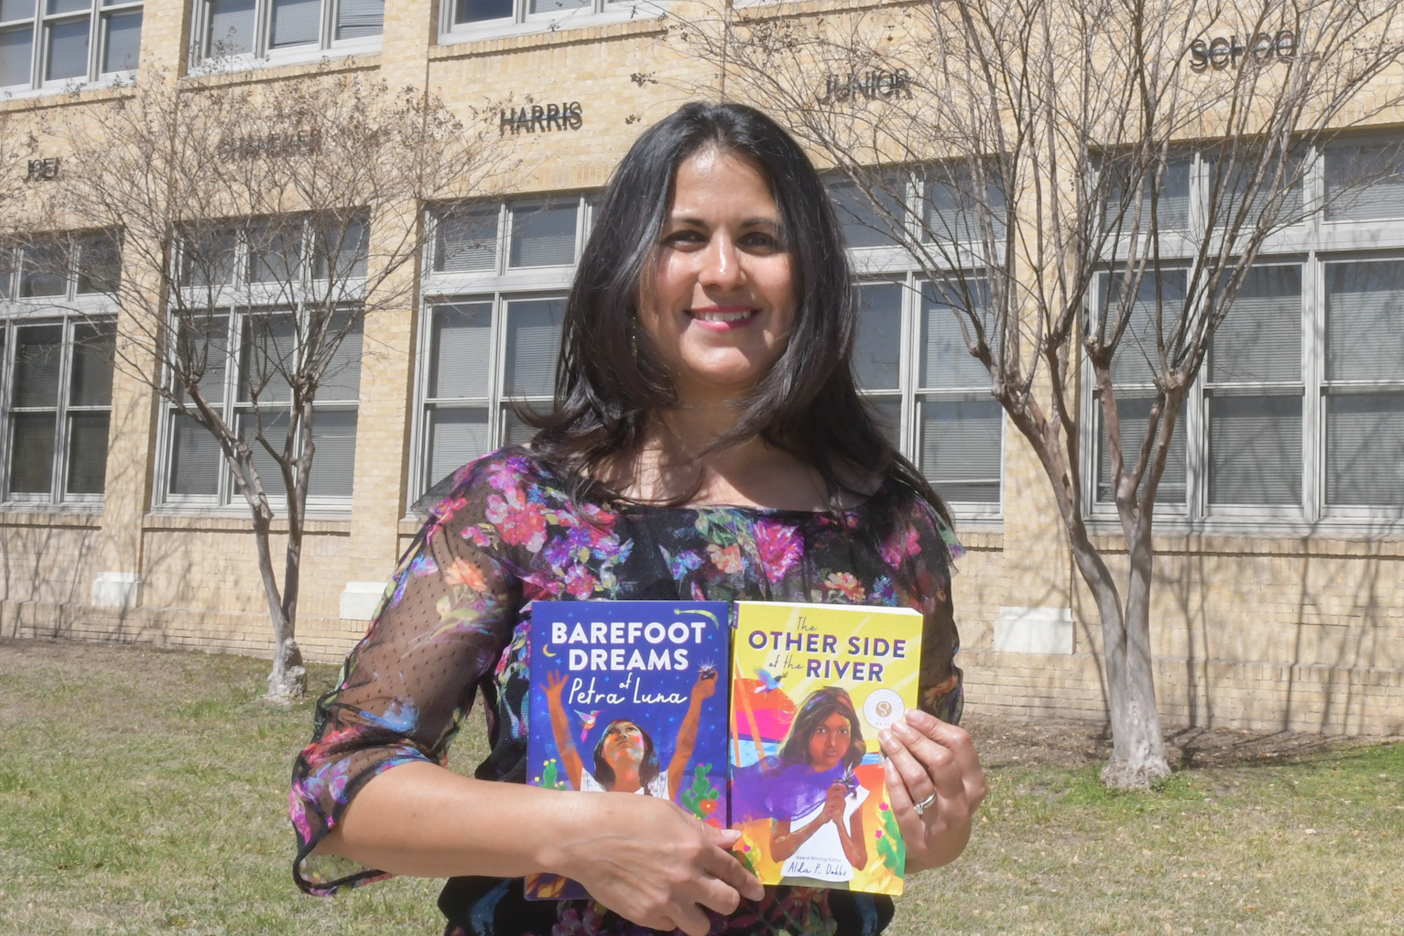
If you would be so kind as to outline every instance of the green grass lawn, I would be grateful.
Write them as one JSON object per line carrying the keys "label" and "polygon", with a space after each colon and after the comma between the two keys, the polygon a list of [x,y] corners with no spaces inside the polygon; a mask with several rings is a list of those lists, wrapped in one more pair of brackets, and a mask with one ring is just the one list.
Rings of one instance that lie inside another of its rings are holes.
{"label": "green grass lawn", "polygon": [[[393,880],[332,899],[305,898],[290,883],[292,835],[284,812],[291,759],[309,737],[311,703],[281,710],[258,702],[267,663],[246,658],[87,645],[0,641],[0,934],[433,934],[440,930],[435,881]],[[971,847],[956,866],[911,880],[891,932],[905,936],[935,934],[1404,934],[1404,745],[1330,748],[1291,761],[1181,771],[1150,795],[1110,794],[1096,785],[1094,768],[1010,765],[989,770],[990,792]],[[462,733],[455,766],[471,765],[482,750],[481,731]],[[313,670],[317,691],[331,683],[332,669]]]}

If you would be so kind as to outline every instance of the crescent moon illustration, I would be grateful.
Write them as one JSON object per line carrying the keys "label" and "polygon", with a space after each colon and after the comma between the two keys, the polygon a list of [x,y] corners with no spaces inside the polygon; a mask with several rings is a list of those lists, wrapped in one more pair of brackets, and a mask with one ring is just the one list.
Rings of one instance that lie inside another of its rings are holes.
{"label": "crescent moon illustration", "polygon": [[543,646],[542,651],[545,656],[554,658],[558,654],[553,653],[550,648],[549,644]]}

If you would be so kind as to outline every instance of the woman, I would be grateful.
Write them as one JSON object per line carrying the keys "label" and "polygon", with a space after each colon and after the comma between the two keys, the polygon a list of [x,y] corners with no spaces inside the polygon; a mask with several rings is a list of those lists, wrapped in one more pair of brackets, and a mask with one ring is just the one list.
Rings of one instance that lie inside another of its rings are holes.
{"label": "woman", "polygon": [[768,784],[778,788],[780,803],[772,803],[772,815],[776,815],[771,840],[771,856],[783,865],[781,871],[788,884],[820,884],[833,888],[853,879],[853,869],[867,866],[868,855],[860,810],[868,791],[851,778],[866,752],[858,716],[848,692],[838,687],[827,687],[811,692],[797,712],[789,734],[781,748],[775,775]]}
{"label": "woman", "polygon": [[547,676],[546,695],[556,749],[573,790],[585,791],[629,792],[675,800],[687,766],[695,747],[703,703],[715,693],[718,675],[713,667],[703,667],[691,691],[688,708],[679,726],[673,755],[666,772],[660,774],[658,757],[651,735],[635,722],[624,718],[611,721],[600,735],[593,753],[594,772],[587,771],[571,739],[568,720],[562,698],[567,679],[564,674],[554,673]]}
{"label": "woman", "polygon": [[[918,473],[887,444],[857,397],[850,369],[855,307],[838,228],[820,180],[795,142],[763,114],[742,106],[690,104],[645,132],[622,161],[603,198],[567,306],[555,410],[541,422],[531,450],[507,449],[464,467],[407,554],[366,638],[350,656],[340,685],[319,704],[314,740],[295,765],[291,812],[300,840],[294,876],[309,892],[326,893],[388,873],[451,877],[439,901],[452,933],[636,933],[643,927],[703,934],[823,930],[845,934],[874,934],[891,918],[891,901],[829,890],[762,888],[729,851],[739,833],[712,829],[663,798],[588,795],[524,787],[529,604],[538,598],[835,600],[912,606],[926,612],[921,694],[925,707],[954,721],[961,699],[947,577],[954,541],[940,503]],[[914,713],[881,735],[893,808],[905,840],[909,872],[950,862],[962,851],[985,785],[967,735],[927,713]],[[487,706],[491,754],[470,779],[443,769],[448,743],[479,689]],[[557,873],[581,882],[597,902],[528,903],[522,899],[521,875]]]}

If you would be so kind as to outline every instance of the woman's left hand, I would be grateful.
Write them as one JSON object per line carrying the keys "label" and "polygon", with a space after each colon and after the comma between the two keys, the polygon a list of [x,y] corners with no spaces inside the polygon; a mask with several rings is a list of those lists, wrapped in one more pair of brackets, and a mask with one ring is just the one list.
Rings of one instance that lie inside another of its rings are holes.
{"label": "woman's left hand", "polygon": [[[961,854],[969,838],[974,814],[987,792],[983,772],[968,733],[919,710],[908,710],[903,717],[878,735],[887,760],[885,767],[889,798],[906,846],[906,871],[910,873],[948,864]],[[915,806],[919,803],[925,803],[920,815]]]}

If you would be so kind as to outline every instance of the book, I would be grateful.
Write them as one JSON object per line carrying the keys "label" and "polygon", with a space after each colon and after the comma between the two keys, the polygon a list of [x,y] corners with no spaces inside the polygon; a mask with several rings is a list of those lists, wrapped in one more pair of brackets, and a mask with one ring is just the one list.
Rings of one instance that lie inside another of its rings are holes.
{"label": "book", "polygon": [[764,884],[834,887],[893,895],[902,893],[906,851],[889,800],[877,734],[916,705],[923,615],[913,609],[820,604],[737,602],[732,658],[730,748],[730,824],[743,832],[736,851]]}
{"label": "book", "polygon": [[[561,790],[624,791],[667,798],[720,829],[726,825],[727,719],[727,680],[731,634],[728,602],[579,601],[551,602],[534,602],[529,637],[531,688],[528,706],[528,784]],[[528,899],[568,899],[588,896],[580,884],[555,874],[528,875],[525,890]]]}

